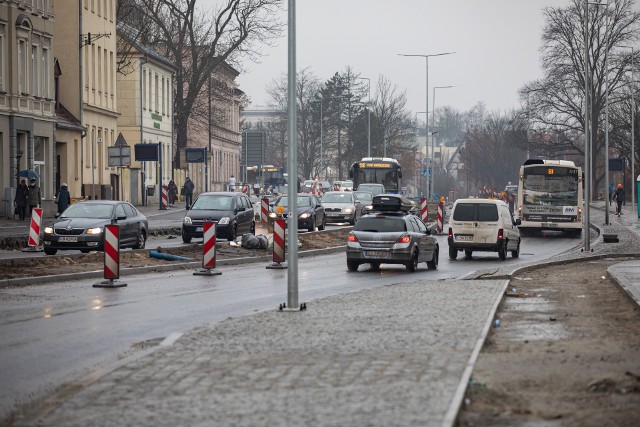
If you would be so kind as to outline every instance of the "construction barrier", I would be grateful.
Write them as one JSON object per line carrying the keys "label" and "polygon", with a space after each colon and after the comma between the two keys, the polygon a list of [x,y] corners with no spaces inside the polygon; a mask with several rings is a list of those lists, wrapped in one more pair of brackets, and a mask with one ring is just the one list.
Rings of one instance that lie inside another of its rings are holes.
{"label": "construction barrier", "polygon": [[428,221],[428,211],[427,200],[426,198],[422,198],[421,201],[421,218],[422,222],[426,224]]}
{"label": "construction barrier", "polygon": [[40,245],[40,234],[43,208],[33,208],[32,210],[31,217],[28,240],[28,246],[21,251],[26,252],[37,252],[42,251],[42,247]]}
{"label": "construction barrier", "polygon": [[287,268],[285,261],[285,233],[286,221],[281,218],[274,221],[273,244],[273,263],[265,268],[272,269],[283,269]]}
{"label": "construction barrier", "polygon": [[161,197],[161,205],[160,209],[167,209],[168,203],[168,186],[164,185],[162,186]]}
{"label": "construction barrier", "polygon": [[93,287],[102,287],[111,288],[128,286],[126,285],[128,284],[119,282],[115,284],[115,280],[119,278],[119,256],[120,252],[119,243],[119,225],[112,224],[105,226],[104,235],[104,279],[108,279],[107,280],[94,284]]}
{"label": "construction barrier", "polygon": [[216,222],[212,221],[204,221],[203,226],[203,256],[202,269],[198,270],[193,273],[195,275],[205,275],[209,276],[222,274],[220,271],[215,269],[216,259]]}
{"label": "construction barrier", "polygon": [[262,198],[261,203],[261,222],[264,226],[268,223],[269,203],[269,199],[267,198]]}
{"label": "construction barrier", "polygon": [[437,233],[441,233],[443,229],[443,213],[444,205],[442,202],[438,204],[437,219],[436,229]]}

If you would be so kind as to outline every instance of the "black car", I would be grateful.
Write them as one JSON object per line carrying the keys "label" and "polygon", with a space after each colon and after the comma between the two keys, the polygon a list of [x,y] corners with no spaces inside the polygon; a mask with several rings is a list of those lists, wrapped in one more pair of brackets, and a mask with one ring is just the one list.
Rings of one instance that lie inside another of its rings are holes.
{"label": "black car", "polygon": [[47,255],[54,255],[59,250],[79,250],[84,253],[94,250],[104,250],[104,226],[113,223],[119,225],[120,247],[131,247],[135,249],[141,249],[145,247],[148,231],[148,225],[147,218],[128,202],[103,200],[77,202],[68,207],[54,223],[44,228],[44,235],[43,239],[44,251]]}
{"label": "black car", "polygon": [[408,271],[414,272],[420,262],[427,262],[428,269],[436,269],[438,265],[439,253],[439,246],[437,240],[431,235],[430,231],[422,222],[420,218],[409,212],[413,205],[406,199],[401,196],[384,194],[374,197],[373,204],[374,212],[362,216],[357,222],[347,238],[347,266],[349,270],[356,271],[361,264],[368,263],[374,269],[378,269],[381,264],[404,264]]}
{"label": "black car", "polygon": [[[296,200],[297,204],[298,222],[298,228],[310,231],[315,231],[316,225],[319,230],[324,230],[326,226],[326,222],[325,211],[320,201],[315,195],[309,194],[299,193]],[[272,221],[278,217],[278,207],[282,207],[284,214],[288,215],[288,195],[281,195],[270,206],[269,220]]]}
{"label": "black car", "polygon": [[237,236],[247,233],[255,233],[254,209],[250,200],[244,193],[234,192],[206,192],[199,195],[185,215],[182,227],[182,241],[189,244],[193,238],[203,238],[203,224],[206,219],[216,222],[216,237],[231,240],[235,240]]}

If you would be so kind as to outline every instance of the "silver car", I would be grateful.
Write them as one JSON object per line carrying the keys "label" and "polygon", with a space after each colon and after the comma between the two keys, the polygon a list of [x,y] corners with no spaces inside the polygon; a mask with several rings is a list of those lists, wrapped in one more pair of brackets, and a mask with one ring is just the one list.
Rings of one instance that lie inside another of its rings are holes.
{"label": "silver car", "polygon": [[348,222],[353,226],[360,217],[361,217],[363,205],[355,196],[352,192],[333,191],[325,193],[321,200],[323,206],[325,211],[327,222],[340,223]]}

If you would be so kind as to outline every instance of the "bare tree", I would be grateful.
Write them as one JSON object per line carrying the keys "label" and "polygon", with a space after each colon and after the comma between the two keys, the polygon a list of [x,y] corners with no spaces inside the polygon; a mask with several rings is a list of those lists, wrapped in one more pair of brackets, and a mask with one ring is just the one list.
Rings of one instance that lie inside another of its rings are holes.
{"label": "bare tree", "polygon": [[200,92],[206,88],[209,78],[224,62],[241,69],[240,60],[255,59],[260,55],[260,46],[273,40],[281,34],[283,24],[275,19],[276,11],[282,4],[282,0],[227,0],[217,1],[211,11],[200,9],[196,0],[135,0],[137,9],[150,23],[144,34],[144,43],[153,47],[179,67],[175,77],[174,122],[178,150],[187,147],[189,119],[197,104]]}

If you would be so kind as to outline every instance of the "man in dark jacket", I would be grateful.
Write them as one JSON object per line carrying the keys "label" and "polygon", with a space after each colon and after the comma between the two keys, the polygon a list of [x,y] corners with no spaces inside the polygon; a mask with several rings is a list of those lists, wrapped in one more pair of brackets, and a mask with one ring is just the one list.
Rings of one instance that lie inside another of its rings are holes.
{"label": "man in dark jacket", "polygon": [[31,218],[33,208],[38,208],[41,204],[41,194],[39,186],[38,186],[35,178],[31,178],[28,188],[28,197],[29,215]]}
{"label": "man in dark jacket", "polygon": [[621,208],[625,198],[624,190],[622,184],[620,183],[614,193],[613,197],[617,204],[616,213],[619,217],[621,214]]}
{"label": "man in dark jacket", "polygon": [[183,187],[183,191],[185,198],[185,203],[186,209],[189,209],[192,203],[193,192],[195,187],[193,182],[191,181],[189,177],[187,177]]}
{"label": "man in dark jacket", "polygon": [[57,211],[58,215],[62,214],[68,207],[71,203],[71,199],[67,184],[63,183],[58,191],[56,195]]}
{"label": "man in dark jacket", "polygon": [[28,204],[28,188],[24,179],[22,179],[16,190],[16,194],[14,200],[19,218],[20,220],[24,220],[26,215],[26,208]]}

